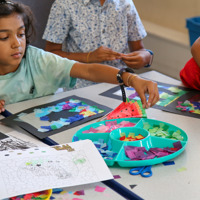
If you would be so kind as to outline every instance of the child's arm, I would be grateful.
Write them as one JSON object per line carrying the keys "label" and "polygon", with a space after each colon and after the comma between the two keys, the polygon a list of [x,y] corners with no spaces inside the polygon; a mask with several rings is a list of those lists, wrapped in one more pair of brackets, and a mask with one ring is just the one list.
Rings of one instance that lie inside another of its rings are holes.
{"label": "child's arm", "polygon": [[200,67],[200,36],[193,44],[191,48],[191,52],[194,59],[199,67]]}
{"label": "child's arm", "polygon": [[5,102],[2,98],[2,100],[0,100],[0,113],[5,111],[4,104],[5,106]]}
{"label": "child's arm", "polygon": [[90,52],[83,53],[65,52],[62,49],[62,44],[58,44],[47,41],[46,44],[45,50],[63,57],[67,58],[71,60],[74,60],[85,63],[100,63],[104,61],[109,61],[119,59],[121,59],[121,54],[116,52],[109,48],[102,46],[95,50]]}
{"label": "child's arm", "polygon": [[[117,80],[117,74],[119,71],[119,69],[110,66],[99,64],[89,64],[77,63],[73,65],[73,66],[70,73],[70,76],[76,78],[80,78],[88,80],[95,82],[103,82],[115,84],[119,84]],[[157,85],[155,82],[143,79],[138,76],[136,76],[127,72],[122,73],[122,78],[125,85],[130,86],[135,88],[141,99],[143,106],[147,108],[154,105],[159,99],[159,95]],[[145,93],[149,93],[149,98],[147,103],[146,100]]]}

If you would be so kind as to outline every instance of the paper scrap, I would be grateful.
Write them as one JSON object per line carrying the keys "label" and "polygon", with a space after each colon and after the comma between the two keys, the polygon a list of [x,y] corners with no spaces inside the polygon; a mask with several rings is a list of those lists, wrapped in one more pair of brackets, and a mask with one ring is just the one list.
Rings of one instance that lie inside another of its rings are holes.
{"label": "paper scrap", "polygon": [[96,186],[95,191],[100,192],[105,192],[103,191],[107,188],[104,187]]}
{"label": "paper scrap", "polygon": [[182,167],[176,170],[179,172],[185,171],[188,170],[184,167]]}

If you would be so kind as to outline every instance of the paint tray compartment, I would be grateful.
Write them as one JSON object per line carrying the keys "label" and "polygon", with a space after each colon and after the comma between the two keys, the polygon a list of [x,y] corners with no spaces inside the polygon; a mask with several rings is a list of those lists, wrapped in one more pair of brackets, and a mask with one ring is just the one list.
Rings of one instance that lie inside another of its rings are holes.
{"label": "paint tray compartment", "polygon": [[[79,140],[90,139],[95,145],[101,154],[105,161],[108,166],[110,166],[114,165],[118,153],[122,147],[123,143],[111,139],[108,133],[97,133],[93,134],[89,133],[84,134],[80,134],[80,132],[76,134],[76,136]],[[110,151],[112,155],[114,154],[116,156],[113,156],[105,155],[102,151],[104,150],[108,150]]]}
{"label": "paint tray compartment", "polygon": [[[141,119],[136,125],[136,127],[139,127],[148,131],[149,132],[151,136],[163,137],[165,134],[165,138],[166,138],[184,141],[186,142],[188,139],[188,137],[186,133],[181,129],[176,126],[173,125],[168,123],[157,120],[149,119]],[[179,133],[181,137],[175,138],[172,136],[177,134],[174,133]],[[157,131],[152,131],[153,129],[157,129]],[[159,130],[160,128],[160,132]]]}
{"label": "paint tray compartment", "polygon": [[[161,163],[174,158],[183,152],[186,146],[188,141],[188,137],[186,133],[181,129],[171,124],[157,120],[136,118],[124,118],[119,119],[115,119],[98,122],[88,125],[80,129],[73,137],[73,141],[88,139],[92,140],[95,144],[96,141],[102,141],[107,144],[108,144],[109,148],[115,155],[112,159],[108,157],[103,157],[105,161],[108,166],[112,166],[116,163],[122,167],[127,167],[142,166],[153,165]],[[132,160],[127,156],[125,152],[125,148],[140,148],[144,147],[147,152],[153,150],[150,148],[161,148],[174,149],[174,144],[177,143],[181,144],[181,148],[168,155],[164,156],[157,156],[152,159],[140,159]],[[133,123],[133,127],[122,127],[110,130],[106,130],[109,132],[97,132],[99,133],[90,132],[87,130],[95,131],[93,130],[110,123],[123,123],[124,121]],[[138,140],[132,141],[128,141],[127,139],[130,134],[134,134],[135,138],[139,135],[143,135],[143,138]],[[120,140],[123,135],[126,139],[126,140]]]}

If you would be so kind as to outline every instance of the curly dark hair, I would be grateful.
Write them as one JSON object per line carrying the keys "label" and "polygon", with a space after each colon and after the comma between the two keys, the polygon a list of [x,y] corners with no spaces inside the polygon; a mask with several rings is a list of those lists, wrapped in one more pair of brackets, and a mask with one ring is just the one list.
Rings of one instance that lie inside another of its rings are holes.
{"label": "curly dark hair", "polygon": [[30,43],[32,36],[35,36],[34,19],[33,13],[32,13],[31,9],[27,6],[21,3],[14,2],[12,1],[0,0],[0,18],[11,15],[11,14],[16,13],[22,16],[23,21],[25,26],[25,30],[26,42],[27,45],[30,44]]}

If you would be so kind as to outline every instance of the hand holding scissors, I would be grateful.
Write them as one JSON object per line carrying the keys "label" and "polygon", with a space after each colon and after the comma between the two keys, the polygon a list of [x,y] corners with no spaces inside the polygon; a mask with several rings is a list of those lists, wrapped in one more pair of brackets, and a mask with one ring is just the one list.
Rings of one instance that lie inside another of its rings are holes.
{"label": "hand holding scissors", "polygon": [[130,169],[129,173],[132,175],[139,175],[139,174],[143,177],[151,177],[152,175],[153,174],[151,169],[152,165],[148,166],[140,167],[137,167]]}

